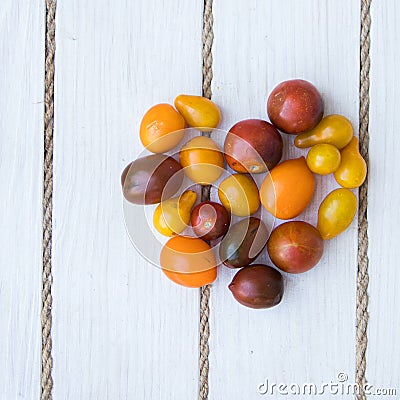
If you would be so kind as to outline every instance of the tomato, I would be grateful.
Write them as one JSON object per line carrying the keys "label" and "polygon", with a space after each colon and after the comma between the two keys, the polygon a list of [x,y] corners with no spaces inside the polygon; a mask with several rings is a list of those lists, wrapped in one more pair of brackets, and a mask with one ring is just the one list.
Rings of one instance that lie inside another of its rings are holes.
{"label": "tomato", "polygon": [[180,152],[180,162],[186,175],[194,182],[203,185],[208,185],[216,181],[222,174],[224,166],[223,154],[217,144],[210,138],[203,136],[199,136],[192,139],[183,146]]}
{"label": "tomato", "polygon": [[319,144],[330,144],[340,149],[347,146],[353,136],[354,131],[351,122],[343,116],[334,114],[324,117],[315,128],[296,137],[294,143],[297,148],[307,148]]}
{"label": "tomato", "polygon": [[367,170],[366,162],[361,155],[358,148],[358,139],[355,137],[353,137],[349,144],[341,150],[341,162],[339,168],[335,171],[334,176],[338,184],[346,188],[356,188],[362,185],[366,178]]}
{"label": "tomato", "polygon": [[212,250],[208,244],[202,239],[178,235],[170,239],[164,246],[160,255],[160,265],[165,275],[174,282],[180,285],[188,287],[197,288],[211,283],[217,278],[217,264]]}
{"label": "tomato", "polygon": [[311,171],[317,174],[324,175],[332,173],[338,169],[341,161],[341,155],[339,151],[335,146],[328,144],[317,144],[312,147],[309,151],[306,158],[307,164]]}
{"label": "tomato", "polygon": [[188,225],[190,221],[190,216],[191,210],[196,200],[197,196],[196,192],[189,190],[184,192],[181,196],[165,200],[160,203],[155,210],[153,216],[153,223],[158,232],[166,236],[172,236],[181,233]]}
{"label": "tomato", "polygon": [[183,173],[180,165],[174,158],[161,154],[155,154],[139,158],[132,162],[128,171],[125,169],[121,177],[121,181],[124,180],[123,191],[124,197],[133,204],[155,204],[160,202],[162,198],[167,199],[173,196],[181,186],[183,179]]}
{"label": "tomato", "polygon": [[234,277],[228,287],[237,301],[244,306],[256,309],[260,309],[269,308],[279,304],[283,296],[284,288],[283,277],[277,270],[269,266],[262,264],[254,264],[241,269]]}
{"label": "tomato", "polygon": [[232,174],[221,182],[218,189],[218,195],[221,202],[225,208],[233,214],[240,217],[248,216],[254,213],[258,210],[260,204],[257,186],[254,181],[250,176],[241,174]]}
{"label": "tomato", "polygon": [[262,205],[274,216],[281,219],[290,219],[299,215],[309,204],[313,196],[315,183],[313,174],[308,168],[304,157],[287,160],[279,164],[266,176],[260,188],[260,197]]}
{"label": "tomato", "polygon": [[174,104],[177,109],[184,118],[187,124],[202,131],[209,131],[217,127],[221,118],[220,111],[216,104],[210,100],[202,96],[184,95],[180,95],[175,98]]}
{"label": "tomato", "polygon": [[274,167],[280,160],[282,156],[283,141],[279,133],[274,126],[265,121],[257,119],[248,119],[237,123],[232,127],[225,138],[224,149],[226,159],[228,164],[234,171],[242,173],[262,173]]}
{"label": "tomato", "polygon": [[349,189],[341,188],[329,193],[322,202],[318,211],[318,225],[317,227],[323,239],[330,239],[338,235],[349,227],[357,211],[357,198]]}
{"label": "tomato", "polygon": [[313,128],[317,125],[323,116],[324,106],[323,100],[319,92],[312,84],[304,80],[295,79],[287,81],[281,83],[273,89],[268,99],[267,106],[268,115],[272,123],[279,129],[284,132],[291,134],[297,134]]}
{"label": "tomato", "polygon": [[162,103],[152,107],[144,114],[140,127],[140,138],[142,143],[146,148],[148,150],[154,153],[161,153],[169,151],[180,143],[184,136],[185,120],[171,105]]}
{"label": "tomato", "polygon": [[248,265],[255,260],[262,250],[267,242],[268,236],[268,232],[264,223],[260,219],[253,217],[246,218],[234,224],[220,243],[219,252],[220,260],[227,266],[231,268],[239,268]]}
{"label": "tomato", "polygon": [[205,201],[198,204],[193,210],[191,216],[191,223],[195,234],[205,240],[214,240],[226,234],[229,227],[231,218],[229,212],[219,203],[209,201]]}
{"label": "tomato", "polygon": [[319,232],[315,227],[304,221],[289,221],[280,225],[273,230],[268,240],[267,249],[272,262],[280,269],[285,272],[292,273],[300,273],[308,271],[316,265],[322,257],[324,245],[323,240]]}

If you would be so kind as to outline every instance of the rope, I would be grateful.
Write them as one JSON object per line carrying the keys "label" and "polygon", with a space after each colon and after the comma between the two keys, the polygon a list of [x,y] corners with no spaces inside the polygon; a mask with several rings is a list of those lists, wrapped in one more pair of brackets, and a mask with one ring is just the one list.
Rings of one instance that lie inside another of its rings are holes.
{"label": "rope", "polygon": [[[199,361],[199,400],[207,400],[209,391],[208,375],[209,373],[209,338],[210,334],[209,325],[209,314],[210,284],[200,288],[200,316]],[[212,46],[214,37],[213,30],[213,19],[212,8],[213,0],[204,0],[203,25],[203,29],[202,40],[203,44],[202,53],[203,57],[202,76],[203,76],[202,93],[204,97],[211,99],[212,95],[211,84],[213,76],[212,65],[213,60],[212,55]],[[210,199],[210,186],[206,186],[202,188],[201,200],[206,201]],[[209,136],[209,133],[201,133],[204,135]]]}
{"label": "rope", "polygon": [[46,30],[45,53],[45,79],[44,108],[44,166],[43,199],[43,249],[42,294],[41,326],[42,328],[42,359],[41,382],[41,400],[52,400],[52,394],[53,385],[52,372],[53,363],[52,354],[52,340],[51,336],[52,318],[51,310],[52,306],[52,297],[51,290],[53,278],[52,277],[52,261],[51,257],[52,241],[52,203],[53,181],[53,139],[54,117],[54,81],[55,31],[55,22],[56,0],[46,0]]}
{"label": "rope", "polygon": [[[368,193],[368,178],[360,188],[359,195],[358,226],[358,263],[357,286],[357,302],[356,315],[357,319],[356,334],[356,383],[358,384],[359,392],[356,396],[356,400],[367,400],[364,389],[366,382],[366,354],[368,338],[367,339],[368,316],[368,286],[369,282],[368,267],[369,263],[367,251],[368,251],[368,224],[367,215]],[[369,124],[369,106],[370,102],[369,95],[370,82],[369,78],[370,66],[370,37],[371,17],[370,12],[371,0],[361,0],[361,18],[360,41],[360,85],[359,94],[360,98],[359,121],[359,131],[360,153],[366,161],[368,166]]]}

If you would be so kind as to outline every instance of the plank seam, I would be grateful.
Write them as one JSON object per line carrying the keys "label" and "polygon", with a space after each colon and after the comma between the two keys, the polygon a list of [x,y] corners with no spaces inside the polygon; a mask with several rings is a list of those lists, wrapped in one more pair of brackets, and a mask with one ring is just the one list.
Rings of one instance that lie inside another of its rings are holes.
{"label": "plank seam", "polygon": [[[199,352],[199,400],[207,400],[209,391],[208,375],[209,373],[209,339],[210,335],[209,318],[210,310],[209,305],[211,285],[207,285],[200,288],[200,297]],[[212,48],[214,36],[213,29],[213,11],[212,13],[213,0],[204,0],[203,19],[202,46],[202,55],[203,59],[202,72],[202,95],[210,100],[212,96],[211,86],[213,75],[212,64],[213,60],[212,55]],[[202,186],[201,201],[206,201],[210,199],[210,186]],[[201,134],[209,137],[209,133],[204,133]]]}
{"label": "plank seam", "polygon": [[52,374],[53,365],[52,352],[52,338],[51,334],[52,324],[52,285],[53,281],[52,270],[52,217],[53,195],[53,144],[54,122],[54,82],[55,60],[55,26],[56,0],[46,0],[45,50],[44,113],[44,153],[43,176],[43,198],[42,202],[43,210],[43,214],[42,273],[42,300],[41,319],[42,341],[41,360],[42,364],[41,373],[41,400],[52,400],[53,381]]}
{"label": "plank seam", "polygon": [[[366,354],[368,341],[367,332],[369,318],[368,309],[369,296],[368,291],[369,278],[368,269],[369,265],[368,252],[368,221],[367,217],[368,197],[368,176],[366,180],[360,188],[359,195],[358,224],[358,250],[357,257],[358,261],[357,282],[357,297],[356,316],[357,320],[356,329],[356,382],[358,386],[357,400],[366,400],[365,388],[366,382]],[[361,0],[360,50],[360,80],[359,95],[360,99],[359,114],[359,134],[360,152],[369,166],[369,110],[370,100],[369,96],[370,84],[370,40],[371,18],[370,10],[372,0]]]}

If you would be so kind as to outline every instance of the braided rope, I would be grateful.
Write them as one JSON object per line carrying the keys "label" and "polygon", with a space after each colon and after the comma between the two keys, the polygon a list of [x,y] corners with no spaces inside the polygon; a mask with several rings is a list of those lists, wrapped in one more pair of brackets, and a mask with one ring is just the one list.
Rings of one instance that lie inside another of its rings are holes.
{"label": "braided rope", "polygon": [[54,72],[55,68],[54,64],[55,50],[55,22],[56,0],[46,0],[46,26],[45,59],[44,128],[44,171],[43,194],[43,260],[42,283],[42,305],[41,316],[42,338],[42,359],[41,382],[41,400],[51,400],[53,387],[52,370],[53,365],[52,354],[52,340],[51,336],[52,318],[51,310],[52,306],[52,296],[51,291],[53,278],[52,273],[51,251],[52,247],[52,203],[53,181],[53,139],[54,117]]}
{"label": "braided rope", "polygon": [[[368,286],[369,282],[368,267],[369,263],[367,251],[368,251],[368,224],[367,215],[368,193],[368,178],[360,188],[359,195],[358,226],[358,263],[357,286],[357,302],[356,315],[357,319],[356,336],[356,383],[358,384],[359,392],[356,396],[356,400],[367,400],[364,389],[366,382],[366,354],[368,338],[367,339],[368,316]],[[360,152],[364,158],[368,166],[369,124],[369,106],[370,102],[369,95],[370,82],[369,78],[370,66],[370,37],[371,17],[370,12],[371,0],[361,0],[360,55],[360,85],[359,94],[360,98],[359,121],[359,130]]]}
{"label": "braided rope", "polygon": [[[210,285],[205,285],[200,290],[200,322],[199,326],[200,330],[199,346],[200,350],[199,359],[199,400],[207,400],[209,391],[208,375],[209,373],[209,338],[210,334],[209,323],[209,313]],[[203,85],[202,89],[204,97],[211,99],[212,94],[211,85],[213,76],[212,65],[212,46],[214,37],[213,30],[213,19],[212,8],[213,0],[204,0],[203,27],[203,32],[202,37],[203,47],[202,51],[203,57],[202,76],[203,74]],[[202,188],[202,193],[201,198],[203,202],[210,199],[210,186],[206,186]],[[203,135],[209,136],[209,133],[203,133]]]}

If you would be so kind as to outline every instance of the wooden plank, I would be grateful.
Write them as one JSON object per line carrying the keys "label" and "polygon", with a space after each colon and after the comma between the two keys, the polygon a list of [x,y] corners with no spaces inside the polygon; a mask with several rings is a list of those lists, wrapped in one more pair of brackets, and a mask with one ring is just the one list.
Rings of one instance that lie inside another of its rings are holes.
{"label": "wooden plank", "polygon": [[41,218],[43,139],[44,44],[44,2],[7,0],[2,2],[0,17],[0,85],[1,89],[0,104],[0,178],[2,184],[2,192],[0,202],[0,241],[2,248],[0,255],[0,319],[1,323],[0,336],[0,377],[1,397],[5,399],[32,399],[39,398],[40,386],[40,360],[41,332],[40,328],[41,288],[41,254],[42,222]]}
{"label": "wooden plank", "polygon": [[400,146],[397,136],[398,98],[400,87],[398,76],[398,66],[400,62],[398,47],[400,36],[400,28],[398,22],[400,15],[400,3],[394,0],[374,1],[371,10],[372,21],[371,32],[371,71],[370,140],[369,155],[370,159],[368,212],[369,230],[370,285],[369,289],[370,301],[369,311],[370,315],[368,348],[367,355],[367,381],[376,388],[396,388],[398,397],[400,393],[399,377],[400,373],[400,346],[398,341],[400,324],[398,286],[400,275],[398,264],[400,257],[400,249],[397,243],[400,236],[398,207],[400,203],[400,194],[396,184]]}
{"label": "wooden plank", "polygon": [[[354,382],[355,356],[355,297],[357,262],[357,225],[355,220],[350,229],[337,238],[327,242],[324,257],[314,270],[298,276],[286,276],[286,292],[281,306],[265,311],[248,310],[235,302],[227,287],[235,272],[222,267],[218,279],[212,290],[210,381],[210,399],[259,399],[258,386],[267,379],[272,383],[300,383],[312,382],[318,385],[325,382],[335,381],[339,372],[347,373],[349,382]],[[223,128],[228,129],[237,121],[247,118],[267,118],[265,108],[267,95],[278,82],[296,77],[309,80],[319,88],[326,102],[325,114],[338,113],[348,116],[356,129],[358,125],[359,28],[359,3],[339,0],[293,2],[288,0],[276,2],[238,1],[233,8],[228,0],[220,0],[214,5],[215,23],[213,99],[223,107]],[[317,177],[317,190],[311,206],[300,218],[316,224],[316,212],[323,197],[337,186],[333,179]],[[285,156],[293,157],[307,154],[291,146],[294,138],[284,135],[286,147]],[[270,262],[265,254],[260,261]]]}
{"label": "wooden plank", "polygon": [[201,93],[201,51],[202,1],[139,2],[102,0],[79,1],[71,0],[58,3],[57,22],[55,163],[54,188],[54,354],[55,398],[82,399],[187,399],[196,397],[198,382],[198,344],[199,290],[188,290],[170,283],[160,271],[146,263],[132,247],[124,227],[120,175],[125,165],[141,151],[138,130],[142,115],[153,104],[172,101],[180,92]]}

